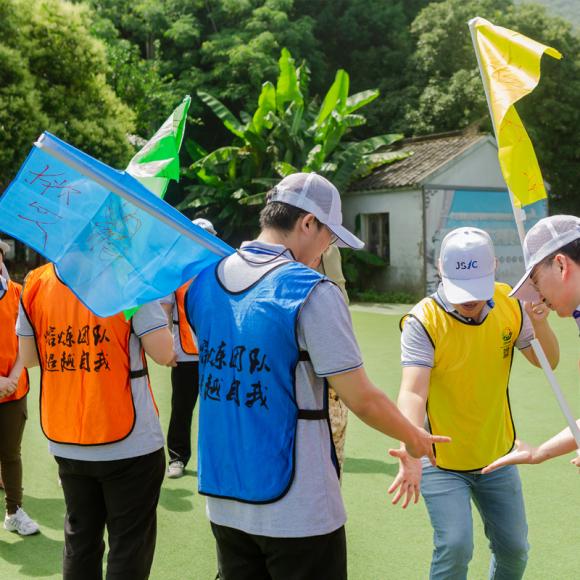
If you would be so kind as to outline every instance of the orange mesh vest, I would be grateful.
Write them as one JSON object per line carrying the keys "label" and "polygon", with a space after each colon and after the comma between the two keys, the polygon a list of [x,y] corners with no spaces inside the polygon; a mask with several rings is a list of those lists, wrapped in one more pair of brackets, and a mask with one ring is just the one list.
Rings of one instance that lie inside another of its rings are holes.
{"label": "orange mesh vest", "polygon": [[195,338],[192,330],[187,318],[185,308],[185,295],[191,283],[192,282],[187,282],[175,291],[175,296],[178,316],[178,320],[173,322],[178,324],[179,330],[179,336],[182,350],[189,355],[198,355],[198,350]]}
{"label": "orange mesh vest", "polygon": [[[18,313],[18,308],[21,291],[21,286],[8,280],[8,288],[4,294],[0,299],[0,376],[8,376],[16,361],[18,350],[18,340],[15,330],[15,326]],[[29,383],[27,370],[25,368],[20,375],[16,391],[12,395],[0,399],[0,403],[4,403],[22,398],[29,392]]]}
{"label": "orange mesh vest", "polygon": [[127,437],[135,426],[135,412],[130,382],[131,376],[145,376],[147,371],[130,374],[129,344],[131,326],[122,313],[106,318],[97,317],[80,302],[68,287],[59,280],[51,263],[29,272],[22,295],[22,305],[34,330],[41,368],[40,412],[42,429],[47,438],[56,443],[83,445],[99,445],[117,442]]}

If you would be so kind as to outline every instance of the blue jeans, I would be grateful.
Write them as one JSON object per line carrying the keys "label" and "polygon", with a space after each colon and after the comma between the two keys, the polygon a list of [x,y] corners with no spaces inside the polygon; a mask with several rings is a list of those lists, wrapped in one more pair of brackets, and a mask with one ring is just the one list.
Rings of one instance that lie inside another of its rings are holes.
{"label": "blue jeans", "polygon": [[471,504],[472,499],[482,518],[492,554],[489,578],[495,580],[516,580],[522,578],[526,565],[529,546],[527,540],[527,525],[520,478],[516,466],[508,466],[486,475],[441,470],[424,463],[421,489],[429,514],[434,531],[434,548],[430,574],[431,580],[465,580],[473,551],[473,528]]}

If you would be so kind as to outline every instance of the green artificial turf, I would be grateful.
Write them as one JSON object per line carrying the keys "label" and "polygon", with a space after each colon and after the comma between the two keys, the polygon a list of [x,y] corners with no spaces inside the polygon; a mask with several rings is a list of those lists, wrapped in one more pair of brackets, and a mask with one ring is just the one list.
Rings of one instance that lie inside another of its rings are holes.
{"label": "green artificial turf", "polygon": [[[408,579],[427,579],[431,550],[431,530],[423,502],[404,511],[391,505],[386,491],[397,471],[396,463],[385,452],[396,443],[373,431],[351,415],[347,438],[343,491],[349,520],[347,524],[349,575],[353,580]],[[28,421],[23,449],[25,498],[23,507],[41,524],[42,534],[24,539],[0,529],[0,579],[60,577],[64,510],[61,490],[58,485],[56,465],[50,456],[38,422],[38,374],[33,372]],[[580,543],[580,477],[569,463],[569,456],[538,466],[525,466],[521,468],[529,522],[531,550],[526,579],[565,580],[578,578],[578,547]],[[214,542],[205,515],[204,499],[196,494],[195,459],[183,479],[164,481],[158,512],[158,541],[151,578],[162,580],[213,580],[216,570]],[[511,383],[511,400],[519,436],[532,443],[538,443],[564,427],[564,421],[544,376],[517,353]],[[398,316],[356,311],[353,318],[368,373],[374,381],[392,397],[396,397],[400,378]],[[580,415],[578,362],[578,338],[575,324],[569,320],[559,320],[552,314],[552,321],[560,340],[562,356],[557,375],[575,415]],[[476,533],[474,557],[470,567],[470,579],[487,578],[489,552],[477,511],[474,515]],[[168,421],[170,398],[169,369],[151,365],[153,386],[165,429]]]}

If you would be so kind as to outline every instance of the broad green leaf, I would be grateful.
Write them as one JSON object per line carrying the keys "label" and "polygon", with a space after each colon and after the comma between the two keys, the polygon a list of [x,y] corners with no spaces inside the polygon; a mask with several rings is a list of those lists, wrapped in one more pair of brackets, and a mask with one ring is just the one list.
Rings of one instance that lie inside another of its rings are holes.
{"label": "broad green leaf", "polygon": [[247,197],[247,192],[242,188],[235,190],[231,195],[232,199],[240,200],[245,197]]}
{"label": "broad green leaf", "polygon": [[269,189],[273,187],[278,183],[279,179],[275,177],[269,178],[264,177],[262,178],[257,178],[251,179],[251,183],[263,186]]}
{"label": "broad green leaf", "polygon": [[285,162],[278,162],[274,164],[274,168],[280,177],[285,177],[294,173],[298,173],[298,169],[289,163]]}
{"label": "broad green leaf", "polygon": [[191,158],[194,162],[207,155],[208,152],[198,143],[194,140],[190,138],[186,138],[184,141],[184,146]]}
{"label": "broad green leaf", "polygon": [[231,160],[236,158],[240,150],[240,147],[230,146],[222,147],[215,150],[210,153],[203,158],[199,160],[191,166],[192,169],[198,167],[208,168],[220,164],[230,163]]}
{"label": "broad green leaf", "polygon": [[225,127],[236,136],[243,137],[244,128],[240,121],[235,116],[224,104],[207,92],[201,91],[196,91],[199,97],[214,113],[222,122]]}
{"label": "broad green leaf", "polygon": [[306,166],[302,170],[307,172],[314,171],[319,171],[324,161],[324,153],[323,148],[319,143],[310,150],[307,156],[306,162]]}
{"label": "broad green leaf", "polygon": [[277,109],[281,115],[286,107],[287,103],[303,104],[303,97],[299,85],[294,60],[287,48],[283,48],[281,54],[279,61],[279,66],[280,72],[277,83],[276,92],[276,101]]}
{"label": "broad green leaf", "polygon": [[325,175],[329,175],[335,172],[337,167],[335,163],[328,162],[324,163],[323,163],[320,169],[323,174]]}
{"label": "broad green leaf", "polygon": [[290,132],[291,135],[298,135],[301,128],[303,115],[304,111],[304,107],[302,105],[298,105],[295,110],[292,121]]}
{"label": "broad green leaf", "polygon": [[242,205],[252,206],[257,205],[263,205],[265,201],[266,196],[266,192],[261,192],[261,193],[250,195],[239,200]]}
{"label": "broad green leaf", "polygon": [[217,192],[216,187],[209,187],[205,185],[194,185],[188,187],[186,190],[187,194],[183,201],[176,206],[179,210],[204,206],[209,204],[215,196]]}
{"label": "broad green leaf", "polygon": [[353,127],[363,126],[367,122],[366,118],[362,115],[349,114],[344,116],[342,120],[346,126],[350,128]]}
{"label": "broad green leaf", "polygon": [[273,84],[269,80],[268,82],[263,83],[261,92],[258,101],[258,107],[254,114],[252,123],[254,131],[257,135],[260,135],[264,128],[270,129],[272,126],[272,122],[270,113],[276,111],[276,90]]}
{"label": "broad green leaf", "polygon": [[256,153],[263,154],[265,153],[268,145],[266,141],[260,136],[250,130],[244,131],[244,139],[248,145],[254,148]]}
{"label": "broad green leaf", "polygon": [[346,104],[346,112],[350,114],[368,104],[373,101],[379,96],[380,92],[377,90],[367,90],[355,94],[348,97]]}
{"label": "broad green leaf", "polygon": [[339,69],[336,74],[334,82],[328,91],[321,106],[318,116],[315,122],[316,126],[320,127],[334,110],[338,110],[340,112],[345,112],[346,104],[348,96],[349,86],[349,75],[343,69]]}

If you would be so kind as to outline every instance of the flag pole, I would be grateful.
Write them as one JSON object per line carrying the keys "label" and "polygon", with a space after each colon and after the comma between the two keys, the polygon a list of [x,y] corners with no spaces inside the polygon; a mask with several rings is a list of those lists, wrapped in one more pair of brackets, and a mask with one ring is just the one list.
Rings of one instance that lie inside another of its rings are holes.
{"label": "flag pole", "polygon": [[[577,453],[580,457],[580,430],[573,416],[569,406],[563,394],[560,386],[553,372],[540,342],[535,338],[531,341],[531,345],[551,387],[577,444]],[[476,39],[476,32],[475,27],[478,17],[469,20],[468,24],[482,82],[491,119],[496,142],[498,144],[498,133],[493,113],[487,80],[483,70],[481,59]],[[509,196],[522,250],[525,236],[525,232],[523,222],[524,217],[523,208],[516,206],[513,194],[508,186]]]}

